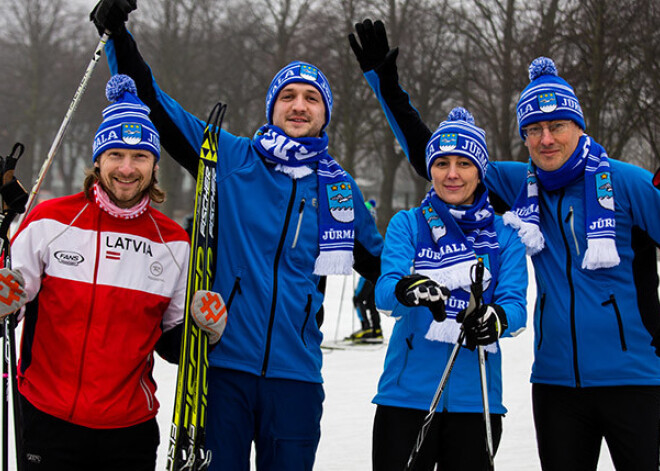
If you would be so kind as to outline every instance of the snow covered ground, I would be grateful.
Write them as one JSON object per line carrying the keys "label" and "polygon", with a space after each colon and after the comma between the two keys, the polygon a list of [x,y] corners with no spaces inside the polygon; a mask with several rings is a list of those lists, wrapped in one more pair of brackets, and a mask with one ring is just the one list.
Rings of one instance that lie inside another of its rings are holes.
{"label": "snow covered ground", "polygon": [[[322,422],[322,435],[315,466],[315,471],[366,471],[371,469],[371,430],[375,406],[371,404],[382,369],[386,347],[377,349],[324,350],[324,364],[323,369],[326,397]],[[532,360],[532,332],[530,328],[517,338],[504,340],[501,344],[503,350],[504,402],[509,411],[504,421],[504,433],[495,462],[497,471],[540,471],[532,416],[529,378]],[[358,328],[352,304],[354,277],[333,276],[329,277],[325,307],[326,317],[323,329],[326,341],[343,338]],[[167,364],[158,357],[154,374],[159,387],[157,394],[161,407],[158,418],[161,434],[157,471],[165,471],[165,461],[176,379],[176,366]],[[614,469],[605,444],[603,443],[598,471],[610,471]],[[384,334],[388,337],[394,323],[393,319],[382,316]],[[13,430],[10,429],[10,470],[15,470],[15,458],[13,454]],[[533,282],[528,291],[528,305],[533,306],[535,294]]]}

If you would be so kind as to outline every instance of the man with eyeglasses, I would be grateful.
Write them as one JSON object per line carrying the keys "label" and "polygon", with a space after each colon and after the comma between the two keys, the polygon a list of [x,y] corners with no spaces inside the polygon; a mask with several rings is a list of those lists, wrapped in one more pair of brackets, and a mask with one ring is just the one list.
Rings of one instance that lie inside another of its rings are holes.
{"label": "man with eyeglasses", "polygon": [[[579,471],[596,470],[602,439],[606,440],[616,470],[658,470],[660,435],[660,303],[657,293],[658,283],[656,247],[660,239],[660,192],[653,187],[650,172],[630,164],[608,158],[606,151],[587,134],[582,109],[572,87],[558,75],[553,61],[547,58],[537,58],[530,66],[530,83],[523,91],[517,106],[518,129],[530,154],[530,162],[492,162],[485,180],[491,196],[495,194],[511,209],[504,216],[505,222],[516,228],[534,264],[537,286],[537,300],[534,317],[535,355],[531,378],[534,415],[540,459],[544,470]],[[417,173],[425,178],[424,151],[431,134],[398,82],[396,62],[398,48],[390,49],[383,23],[367,21],[355,25],[360,41],[350,34],[349,40],[366,78],[379,99],[396,136]]]}

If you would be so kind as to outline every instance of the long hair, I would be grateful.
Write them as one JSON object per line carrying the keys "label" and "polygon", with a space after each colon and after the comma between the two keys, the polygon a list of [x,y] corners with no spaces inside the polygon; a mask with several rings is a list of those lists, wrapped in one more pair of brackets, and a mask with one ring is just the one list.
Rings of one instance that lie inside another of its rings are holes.
{"label": "long hair", "polygon": [[[97,166],[84,171],[86,176],[83,185],[83,189],[86,199],[93,200],[92,188],[95,183],[99,181],[99,174],[100,170]],[[163,203],[166,197],[165,192],[159,187],[155,169],[154,168],[150,184],[145,191],[147,192],[151,201],[155,203]]]}

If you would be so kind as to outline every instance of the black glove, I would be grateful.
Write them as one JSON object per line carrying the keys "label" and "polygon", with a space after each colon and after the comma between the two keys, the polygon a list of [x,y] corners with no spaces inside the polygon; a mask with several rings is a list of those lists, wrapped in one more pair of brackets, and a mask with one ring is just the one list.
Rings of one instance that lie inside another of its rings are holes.
{"label": "black glove", "polygon": [[445,305],[445,301],[450,297],[451,293],[446,287],[440,285],[427,277],[419,275],[410,275],[402,278],[397,284],[395,288],[395,294],[398,301],[402,304],[410,307],[419,306],[425,306],[430,309],[434,319],[438,322],[442,322],[446,318]]}
{"label": "black glove", "polygon": [[462,323],[465,332],[466,346],[469,350],[474,350],[477,345],[488,345],[495,342],[504,332],[508,327],[508,323],[505,311],[502,307],[496,304],[487,304],[481,306],[476,312],[468,313],[464,310],[460,311],[457,316],[456,321]]}
{"label": "black glove", "polygon": [[29,197],[28,193],[19,181],[14,176],[10,181],[0,186],[0,194],[3,198],[3,202],[7,208],[19,214],[25,213],[25,207]]}
{"label": "black glove", "polygon": [[106,30],[113,34],[117,34],[123,31],[125,27],[125,22],[127,21],[129,13],[137,8],[136,0],[100,0],[90,14],[90,21],[92,21],[101,36]]}
{"label": "black glove", "polygon": [[656,356],[660,357],[660,327],[656,332],[651,343],[651,345],[655,348],[655,352]]}
{"label": "black glove", "polygon": [[390,49],[384,24],[378,19],[374,24],[369,18],[360,23],[356,23],[355,28],[360,42],[356,39],[355,34],[351,33],[348,36],[349,43],[356,57],[363,72],[366,72],[375,69],[377,72],[381,70],[396,71],[396,60],[398,53],[398,48]]}

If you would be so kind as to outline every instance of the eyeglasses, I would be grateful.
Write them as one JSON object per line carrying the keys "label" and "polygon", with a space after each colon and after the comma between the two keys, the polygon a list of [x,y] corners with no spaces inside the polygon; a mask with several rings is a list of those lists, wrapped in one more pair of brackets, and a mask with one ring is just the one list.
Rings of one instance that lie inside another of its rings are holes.
{"label": "eyeglasses", "polygon": [[545,128],[547,128],[552,135],[556,137],[561,135],[565,133],[570,127],[571,121],[554,121],[546,126],[542,126],[537,124],[527,126],[523,128],[523,133],[525,137],[534,138],[534,139],[538,138],[542,136]]}

